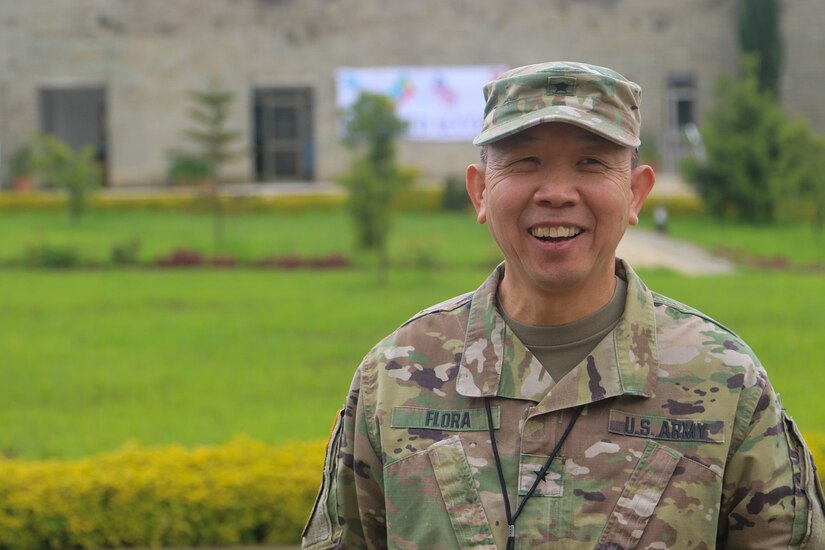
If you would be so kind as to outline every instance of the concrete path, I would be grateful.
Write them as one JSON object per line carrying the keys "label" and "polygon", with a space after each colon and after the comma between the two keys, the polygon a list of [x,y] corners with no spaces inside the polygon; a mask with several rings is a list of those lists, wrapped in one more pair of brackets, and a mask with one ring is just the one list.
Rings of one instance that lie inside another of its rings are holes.
{"label": "concrete path", "polygon": [[735,266],[728,260],[713,256],[698,246],[651,231],[634,227],[629,227],[617,250],[617,256],[628,261],[632,267],[660,267],[670,269],[686,275],[710,275],[729,274],[735,272]]}

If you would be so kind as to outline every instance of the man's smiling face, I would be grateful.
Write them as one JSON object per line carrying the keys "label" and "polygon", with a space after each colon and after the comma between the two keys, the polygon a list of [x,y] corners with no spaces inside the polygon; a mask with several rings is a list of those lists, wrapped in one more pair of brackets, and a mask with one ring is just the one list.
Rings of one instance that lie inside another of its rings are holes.
{"label": "man's smiling face", "polygon": [[615,250],[628,224],[637,224],[639,210],[653,183],[650,167],[631,168],[632,149],[614,143],[573,125],[553,122],[538,125],[489,145],[486,165],[473,165],[468,168],[467,184],[481,223],[485,223],[504,254],[506,267],[502,291],[513,304],[533,300],[544,295],[575,297],[587,310],[591,304],[598,310],[613,292]]}

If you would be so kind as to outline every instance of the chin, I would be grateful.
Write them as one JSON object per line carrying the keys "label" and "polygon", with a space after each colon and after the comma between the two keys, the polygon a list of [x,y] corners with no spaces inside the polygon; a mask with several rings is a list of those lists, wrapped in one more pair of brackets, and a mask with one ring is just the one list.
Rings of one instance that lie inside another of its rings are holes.
{"label": "chin", "polygon": [[549,291],[553,291],[568,290],[582,286],[586,278],[577,273],[568,270],[554,273],[546,273],[533,277],[539,287]]}

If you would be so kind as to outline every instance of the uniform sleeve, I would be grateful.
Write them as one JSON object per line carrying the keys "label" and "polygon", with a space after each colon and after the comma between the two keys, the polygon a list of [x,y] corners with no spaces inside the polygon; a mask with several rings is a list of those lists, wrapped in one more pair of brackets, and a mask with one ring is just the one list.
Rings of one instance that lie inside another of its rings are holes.
{"label": "uniform sleeve", "polygon": [[366,402],[371,390],[364,382],[364,365],[356,372],[345,406],[340,412],[327,448],[322,483],[316,502],[302,537],[302,548],[312,550],[341,549],[379,549],[387,547],[381,454],[379,450],[377,434],[370,418],[371,412]]}
{"label": "uniform sleeve", "polygon": [[751,411],[749,420],[738,422],[733,434],[732,451],[724,476],[720,519],[718,547],[733,549],[764,548],[786,548],[790,549],[825,548],[812,540],[822,536],[823,524],[821,491],[817,474],[810,454],[792,419],[787,416],[769,383],[744,390],[742,402],[744,411]]}

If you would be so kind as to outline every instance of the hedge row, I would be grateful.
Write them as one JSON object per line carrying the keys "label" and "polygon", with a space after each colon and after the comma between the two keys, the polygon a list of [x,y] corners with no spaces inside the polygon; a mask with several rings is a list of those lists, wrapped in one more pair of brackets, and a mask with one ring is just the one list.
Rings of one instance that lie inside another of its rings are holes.
{"label": "hedge row", "polygon": [[[88,549],[130,547],[210,546],[269,543],[297,543],[320,482],[324,448],[322,442],[302,443],[283,448],[274,448],[241,436],[222,446],[187,449],[176,445],[150,448],[130,445],[117,452],[71,461],[31,461],[0,459],[0,550]],[[816,432],[805,434],[816,462],[825,468],[825,435]]]}
{"label": "hedge row", "polygon": [[[221,196],[221,203],[226,210],[232,212],[329,210],[343,207],[347,196],[343,193],[310,193],[273,195]],[[141,209],[197,211],[212,208],[208,198],[192,193],[167,193],[127,197],[123,196],[99,195],[93,197],[90,204],[93,208],[107,210]],[[438,211],[445,208],[445,188],[440,186],[421,186],[401,191],[395,201],[396,209],[403,211]],[[65,196],[61,193],[49,193],[35,192],[26,194],[0,193],[0,211],[27,209],[54,210],[65,208]],[[702,212],[702,203],[698,198],[689,196],[661,197],[649,197],[644,206],[643,214],[649,214],[657,204],[663,204],[671,214],[693,215]]]}
{"label": "hedge row", "polygon": [[695,215],[703,213],[704,209],[703,205],[700,199],[694,196],[651,196],[644,202],[641,214],[644,216],[651,216],[655,208],[660,205],[665,207],[670,215],[679,215],[686,216]]}
{"label": "hedge row", "polygon": [[85,549],[129,547],[208,546],[267,543],[296,543],[311,508],[321,477],[323,446],[321,442],[296,444],[285,448],[274,448],[247,438],[238,438],[222,446],[188,449],[178,446],[147,448],[130,445],[117,452],[71,461],[46,460],[42,461],[0,460],[0,550]]}
{"label": "hedge row", "polygon": [[[347,196],[343,193],[314,193],[259,195],[222,195],[220,201],[225,210],[232,212],[329,210],[343,207]],[[90,200],[91,208],[109,210],[141,209],[194,211],[212,209],[212,204],[208,197],[192,192],[158,192],[158,194],[130,196],[104,195],[95,195]],[[58,210],[66,207],[66,196],[59,192],[33,192],[31,193],[0,193],[0,210]],[[401,192],[396,201],[397,209],[405,211],[436,211],[442,208],[444,192],[442,188],[435,186],[417,187]]]}

